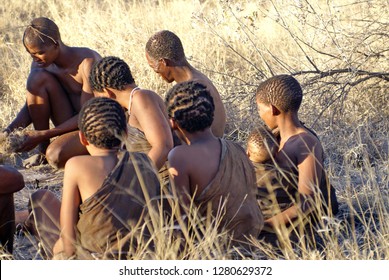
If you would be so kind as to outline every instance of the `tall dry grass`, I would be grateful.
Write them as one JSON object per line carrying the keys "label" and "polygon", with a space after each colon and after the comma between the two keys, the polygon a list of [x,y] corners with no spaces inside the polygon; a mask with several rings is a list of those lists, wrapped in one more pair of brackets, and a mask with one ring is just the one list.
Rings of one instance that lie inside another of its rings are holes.
{"label": "tall dry grass", "polygon": [[215,232],[207,232],[206,239],[197,240],[183,254],[178,251],[177,244],[162,227],[154,232],[159,246],[156,254],[144,251],[133,258],[175,259],[180,258],[208,259],[219,258],[352,259],[389,259],[389,236],[388,201],[389,183],[388,136],[389,120],[388,93],[389,67],[388,60],[389,8],[386,0],[364,1],[347,0],[337,1],[282,0],[266,1],[194,1],[173,0],[115,1],[38,1],[34,0],[16,1],[5,0],[0,10],[0,53],[2,60],[0,71],[0,125],[4,128],[15,116],[25,99],[25,84],[31,61],[21,42],[24,29],[31,19],[40,16],[52,18],[59,26],[63,42],[72,46],[86,46],[96,50],[102,55],[117,55],[128,62],[138,84],[163,95],[169,87],[148,67],[144,54],[144,46],[149,36],[159,29],[173,30],[182,40],[189,61],[212,79],[219,90],[227,108],[228,120],[226,137],[244,144],[248,133],[259,121],[253,99],[257,85],[264,79],[274,74],[292,73],[304,87],[304,99],[300,113],[301,120],[318,133],[327,154],[325,163],[331,183],[335,186],[341,205],[340,215],[326,222],[327,228],[320,233],[327,244],[322,251],[309,248],[291,249],[286,243],[282,252],[277,252],[254,240],[253,244],[258,250],[248,255],[228,246],[228,239]]}

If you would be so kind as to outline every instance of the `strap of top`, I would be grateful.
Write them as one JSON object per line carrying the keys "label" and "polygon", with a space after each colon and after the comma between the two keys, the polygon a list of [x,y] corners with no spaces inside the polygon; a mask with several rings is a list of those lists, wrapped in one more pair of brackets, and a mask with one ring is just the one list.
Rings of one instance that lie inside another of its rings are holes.
{"label": "strap of top", "polygon": [[141,89],[138,87],[136,87],[131,91],[130,96],[128,111],[128,114],[130,117],[131,113],[132,104],[133,94],[136,92],[134,91]]}

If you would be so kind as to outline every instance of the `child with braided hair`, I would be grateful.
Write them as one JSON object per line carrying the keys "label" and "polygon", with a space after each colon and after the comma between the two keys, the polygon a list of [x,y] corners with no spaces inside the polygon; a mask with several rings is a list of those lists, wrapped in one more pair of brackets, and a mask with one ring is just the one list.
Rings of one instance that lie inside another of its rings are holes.
{"label": "child with braided hair", "polygon": [[166,30],[162,30],[152,35],[146,44],[146,58],[150,67],[167,82],[171,83],[174,81],[178,83],[188,81],[195,81],[205,85],[213,98],[215,106],[214,120],[211,126],[213,134],[218,137],[223,137],[226,121],[226,114],[223,102],[219,93],[215,86],[209,78],[191,65],[189,63],[186,58],[181,40],[177,35],[170,31]]}
{"label": "child with braided hair", "polygon": [[[18,128],[24,128],[32,124],[36,130],[26,131],[27,138],[16,152],[28,151],[39,145],[39,154],[32,157],[25,162],[26,167],[36,165],[47,160],[53,167],[62,168],[67,160],[74,155],[88,153],[79,142],[77,128],[77,115],[84,103],[93,96],[89,83],[89,74],[93,62],[101,58],[98,53],[88,48],[70,47],[62,42],[58,27],[53,21],[47,18],[42,17],[33,19],[24,31],[23,42],[27,52],[32,56],[31,70],[27,80],[27,91],[26,102],[16,117],[3,132],[7,134]],[[50,144],[50,139],[59,135],[59,137]],[[50,119],[56,128],[50,129]]]}
{"label": "child with braided hair", "polygon": [[[187,144],[178,146],[171,150],[168,157],[169,165],[169,171],[178,199],[184,210],[188,210],[192,200],[202,216],[210,214],[214,217],[221,216],[221,220],[218,230],[227,230],[232,236],[234,242],[242,243],[252,236],[257,236],[263,225],[263,218],[255,197],[256,188],[253,168],[243,149],[236,143],[214,136],[211,130],[215,108],[213,99],[205,85],[192,81],[177,84],[167,93],[166,102],[171,125],[181,140]],[[210,208],[212,213],[207,213]]]}
{"label": "child with braided hair", "polygon": [[129,116],[128,121],[128,137],[126,147],[129,151],[145,152],[156,166],[160,170],[166,162],[168,153],[173,146],[173,141],[172,132],[169,126],[167,113],[165,105],[161,97],[152,91],[140,88],[136,85],[129,67],[126,62],[119,58],[112,56],[108,56],[95,63],[92,68],[90,76],[90,83],[93,91],[96,96],[102,96],[115,99],[123,108],[127,110]]}
{"label": "child with braided hair", "polygon": [[150,236],[145,225],[149,221],[148,214],[155,205],[149,201],[156,201],[160,191],[159,179],[149,158],[144,153],[131,153],[121,150],[122,139],[126,137],[126,119],[122,107],[114,100],[102,97],[90,99],[83,107],[79,115],[80,141],[87,149],[90,155],[80,155],[69,159],[65,166],[62,202],[55,198],[54,194],[45,190],[39,190],[33,194],[30,201],[33,217],[36,221],[34,232],[40,240],[48,257],[61,258],[94,259],[126,258],[135,245]]}

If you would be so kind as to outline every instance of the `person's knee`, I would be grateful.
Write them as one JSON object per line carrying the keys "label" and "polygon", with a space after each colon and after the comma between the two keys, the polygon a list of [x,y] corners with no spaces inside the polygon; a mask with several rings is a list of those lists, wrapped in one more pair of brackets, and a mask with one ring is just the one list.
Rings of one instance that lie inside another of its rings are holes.
{"label": "person's knee", "polygon": [[2,179],[0,183],[0,194],[10,194],[21,190],[24,186],[24,178],[22,174],[14,168],[9,166],[0,166],[0,178]]}
{"label": "person's knee", "polygon": [[63,168],[64,166],[63,157],[63,153],[62,148],[52,143],[53,144],[49,145],[46,151],[46,158],[49,164],[53,167],[57,169]]}
{"label": "person's knee", "polygon": [[[51,83],[56,83],[58,82],[54,75],[44,69],[34,69],[30,74],[27,81],[27,85],[26,85],[28,93],[31,95],[39,95],[39,93],[44,92],[45,86]],[[28,94],[27,99],[29,96]]]}

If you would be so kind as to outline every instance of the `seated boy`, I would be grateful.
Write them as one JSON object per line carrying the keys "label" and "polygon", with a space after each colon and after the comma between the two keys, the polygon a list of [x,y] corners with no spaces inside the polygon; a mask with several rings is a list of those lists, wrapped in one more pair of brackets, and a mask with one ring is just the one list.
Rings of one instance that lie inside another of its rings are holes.
{"label": "seated boy", "polygon": [[15,169],[11,167],[0,165],[0,247],[3,246],[11,255],[13,251],[13,240],[15,229],[15,210],[14,206],[13,193],[14,193],[20,190],[24,187],[24,179],[21,173],[20,173]]}
{"label": "seated boy", "polygon": [[211,96],[205,85],[191,81],[177,84],[167,93],[166,102],[171,125],[181,140],[187,144],[178,146],[172,149],[168,156],[170,174],[180,203],[184,210],[188,210],[191,205],[192,199],[194,204],[198,209],[201,216],[221,217],[221,221],[210,219],[216,224],[221,223],[217,230],[226,230],[231,234],[235,242],[245,241],[249,237],[258,235],[263,225],[263,217],[256,200],[255,193],[256,189],[253,168],[243,149],[237,144],[227,140],[215,137],[211,130],[215,107]]}
{"label": "seated boy", "polygon": [[[280,143],[274,158],[277,168],[282,172],[282,189],[276,193],[277,201],[290,206],[284,209],[281,208],[279,213],[265,220],[265,225],[270,227],[276,232],[280,232],[281,228],[290,225],[292,230],[296,231],[300,221],[305,221],[304,226],[305,233],[308,237],[312,237],[313,231],[308,233],[307,228],[313,229],[320,223],[322,215],[336,214],[338,207],[334,189],[328,184],[323,166],[323,149],[318,138],[299,121],[298,112],[302,99],[302,88],[296,79],[288,75],[280,75],[271,78],[262,83],[257,89],[256,98],[257,105],[260,116],[270,130],[278,129],[280,134]],[[265,234],[264,230],[261,235]]]}
{"label": "seated boy", "polygon": [[[131,153],[120,150],[122,138],[126,137],[126,120],[124,112],[120,104],[110,98],[94,98],[87,102],[80,112],[79,118],[80,138],[81,143],[85,145],[90,155],[77,156],[72,158],[66,163],[64,173],[64,183],[61,203],[48,191],[41,190],[33,194],[31,200],[32,211],[36,222],[36,233],[40,239],[48,257],[63,258],[74,257],[78,259],[107,258],[125,258],[135,245],[137,241],[148,236],[145,224],[149,221],[147,216],[150,209],[150,202],[147,197],[152,199],[159,195],[159,181],[150,159],[144,153]],[[61,224],[58,229],[58,220]]]}

